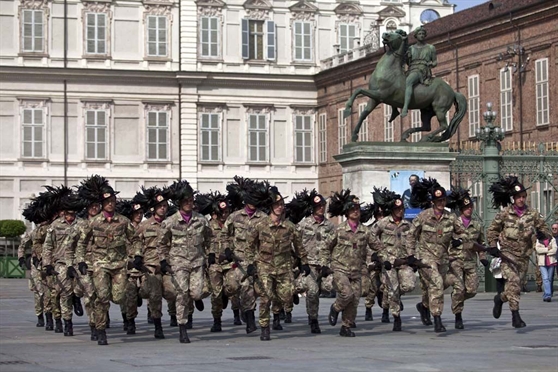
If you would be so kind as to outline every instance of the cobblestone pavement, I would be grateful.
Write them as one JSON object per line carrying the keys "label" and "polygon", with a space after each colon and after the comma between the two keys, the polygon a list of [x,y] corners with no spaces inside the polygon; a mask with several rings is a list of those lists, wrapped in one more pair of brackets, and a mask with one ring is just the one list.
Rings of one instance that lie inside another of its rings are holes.
{"label": "cobblestone pavement", "polygon": [[74,317],[74,337],[67,337],[35,327],[36,320],[33,313],[32,295],[24,279],[0,279],[0,372],[103,371],[144,371],[155,372],[172,370],[191,371],[305,371],[417,371],[421,372],[450,371],[558,371],[558,301],[544,304],[540,293],[531,292],[522,296],[521,314],[528,327],[517,330],[511,327],[511,315],[505,304],[502,317],[496,321],[491,315],[493,294],[483,293],[466,302],[464,314],[465,329],[459,332],[453,328],[453,316],[449,308],[450,295],[446,295],[446,308],[442,318],[448,331],[443,334],[435,334],[432,327],[423,327],[415,307],[419,296],[405,296],[403,300],[406,309],[402,312],[403,332],[391,332],[392,324],[380,323],[381,312],[377,307],[373,307],[374,321],[364,322],[364,300],[360,304],[355,338],[342,338],[338,336],[339,326],[329,327],[326,318],[332,299],[323,299],[320,312],[321,335],[310,334],[303,298],[293,313],[293,323],[284,325],[284,331],[272,331],[272,342],[260,342],[258,331],[250,335],[245,334],[244,326],[232,326],[232,310],[226,309],[223,319],[223,333],[209,333],[212,322],[208,298],[204,312],[194,314],[194,329],[189,332],[192,344],[179,344],[177,327],[169,328],[169,319],[165,312],[163,321],[166,340],[153,339],[153,326],[146,323],[146,305],[140,308],[136,335],[126,336],[122,330],[122,322],[118,306],[111,305],[111,327],[108,331],[109,346],[102,347],[89,340],[86,317]]}

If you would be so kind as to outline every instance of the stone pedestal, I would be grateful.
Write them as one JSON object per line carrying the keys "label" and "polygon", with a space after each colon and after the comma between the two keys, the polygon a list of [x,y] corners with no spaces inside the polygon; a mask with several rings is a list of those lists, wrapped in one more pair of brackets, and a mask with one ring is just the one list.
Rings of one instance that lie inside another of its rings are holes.
{"label": "stone pedestal", "polygon": [[390,188],[390,171],[424,171],[424,176],[437,179],[440,184],[448,190],[450,189],[450,176],[449,167],[451,162],[455,160],[457,154],[449,151],[448,143],[415,143],[393,142],[357,142],[344,145],[343,153],[333,157],[341,164],[343,176],[343,188],[348,188],[363,201],[372,202],[372,196],[373,186]]}

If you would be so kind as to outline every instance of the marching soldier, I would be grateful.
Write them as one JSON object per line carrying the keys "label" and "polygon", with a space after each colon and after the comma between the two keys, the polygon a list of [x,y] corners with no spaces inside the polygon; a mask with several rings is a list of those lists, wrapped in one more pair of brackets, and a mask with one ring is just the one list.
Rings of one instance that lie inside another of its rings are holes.
{"label": "marching soldier", "polygon": [[501,258],[501,271],[505,282],[503,292],[495,295],[494,300],[493,317],[498,319],[501,314],[503,303],[508,301],[512,316],[512,325],[516,328],[521,328],[526,326],[519,313],[519,305],[522,276],[526,273],[530,255],[533,249],[533,240],[534,232],[538,230],[549,237],[550,232],[541,215],[526,204],[527,190],[516,178],[511,176],[494,183],[490,188],[493,195],[493,207],[498,208],[503,207],[492,222],[487,231],[487,239],[490,247],[495,247],[498,242],[501,250],[490,248],[489,253],[494,256]]}

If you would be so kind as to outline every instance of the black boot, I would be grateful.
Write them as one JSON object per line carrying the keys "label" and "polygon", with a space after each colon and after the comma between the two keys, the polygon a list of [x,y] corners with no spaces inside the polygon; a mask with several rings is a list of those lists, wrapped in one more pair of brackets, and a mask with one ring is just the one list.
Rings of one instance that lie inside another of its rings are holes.
{"label": "black boot", "polygon": [[48,312],[46,314],[45,312],[46,321],[45,330],[48,331],[52,331],[54,328],[53,324],[53,320],[52,313]]}
{"label": "black boot", "polygon": [[187,333],[187,328],[185,324],[179,324],[179,342],[182,343],[190,343],[190,340]]}
{"label": "black boot", "polygon": [[421,321],[425,326],[428,325],[427,322],[426,317],[425,308],[422,303],[423,302],[420,302],[416,304],[416,308],[420,315],[421,319]]}
{"label": "black boot", "polygon": [[330,308],[330,312],[328,318],[329,323],[331,326],[335,326],[337,322],[339,314],[340,313],[336,311],[334,307],[334,304],[332,304]]}
{"label": "black boot", "polygon": [[210,332],[221,332],[222,330],[221,322],[221,318],[214,318],[214,322],[212,328],[211,326]]}
{"label": "black boot", "polygon": [[283,329],[280,323],[280,314],[273,314],[273,324],[272,329],[275,330],[283,330]]}
{"label": "black boot", "polygon": [[187,319],[188,319],[188,323],[186,324],[186,328],[188,329],[192,329],[193,327],[193,316],[194,315],[190,314]]}
{"label": "black boot", "polygon": [[512,310],[512,324],[514,328],[521,328],[526,327],[526,324],[521,318],[518,310]]}
{"label": "black boot", "polygon": [[73,336],[73,325],[72,320],[64,320],[64,336]]}
{"label": "black boot", "polygon": [[502,310],[503,302],[501,299],[500,295],[499,293],[494,296],[493,316],[495,319],[499,319],[501,315]]}
{"label": "black boot", "polygon": [[128,324],[129,324],[128,320],[126,316],[126,313],[120,313],[122,314],[123,324],[123,330],[125,333],[128,329]]}
{"label": "black boot", "polygon": [[246,318],[245,314],[246,316],[246,312],[242,311],[240,311],[240,319],[242,323],[246,323],[247,322]]}
{"label": "black boot", "polygon": [[401,331],[402,327],[401,318],[402,317],[398,316],[393,315],[394,320],[393,331],[397,332]]}
{"label": "black boot", "polygon": [[204,310],[204,304],[203,300],[197,300],[195,301],[194,302],[195,307],[199,312],[200,310],[200,312]]}
{"label": "black boot", "polygon": [[38,321],[36,325],[36,327],[41,327],[45,326],[45,322],[43,314],[41,314],[37,316]]}
{"label": "black boot", "polygon": [[279,314],[280,316],[280,320],[285,320],[286,316],[285,310],[283,309],[281,309]]}
{"label": "black boot", "polygon": [[170,327],[177,327],[178,325],[176,315],[171,315],[170,318]]}
{"label": "black boot", "polygon": [[316,334],[320,334],[321,332],[321,328],[320,330],[319,324],[317,319],[311,319],[310,321],[310,325],[311,333]]}
{"label": "black boot", "polygon": [[433,324],[431,318],[431,314],[429,309],[427,308],[425,308],[425,316],[428,327],[429,326]]}
{"label": "black boot", "polygon": [[81,298],[77,296],[74,294],[72,297],[73,309],[76,316],[83,316],[84,313],[82,304],[81,303]]}
{"label": "black boot", "polygon": [[107,337],[106,334],[106,330],[102,329],[104,330],[97,330],[97,335],[98,339],[97,341],[98,345],[108,345]]}
{"label": "black boot", "polygon": [[262,327],[261,330],[260,340],[263,341],[270,341],[270,330],[269,326],[265,327]]}
{"label": "black boot", "polygon": [[383,311],[381,321],[383,323],[390,323],[389,313],[389,309],[383,309]]}
{"label": "black boot", "polygon": [[446,332],[446,330],[442,323],[441,317],[439,316],[434,316],[434,324],[435,328],[434,329],[436,333]]}
{"label": "black boot", "polygon": [[90,337],[91,341],[96,341],[98,340],[98,336],[97,331],[94,325],[92,326],[90,326]]}
{"label": "black boot", "polygon": [[135,319],[129,319],[128,322],[127,328],[127,332],[125,332],[129,335],[133,335],[136,334],[136,330]]}
{"label": "black boot", "polygon": [[236,325],[242,325],[242,322],[240,318],[240,311],[239,309],[235,309],[234,311],[233,309],[234,320],[233,324]]}
{"label": "black boot", "polygon": [[287,312],[285,318],[285,323],[292,323],[292,314],[291,312]]}
{"label": "black boot", "polygon": [[400,311],[403,311],[404,310],[404,306],[402,301],[400,301]]}
{"label": "black boot", "polygon": [[[152,317],[151,312],[148,306],[147,319],[147,323],[150,324],[154,324],[154,321]],[[172,317],[171,318],[172,320]]]}
{"label": "black boot", "polygon": [[246,333],[249,334],[257,330],[256,324],[255,321],[255,317],[254,310],[250,310],[243,313],[245,314],[246,322]]}
{"label": "black boot", "polygon": [[372,308],[366,308],[365,317],[365,321],[372,321],[373,319]]}
{"label": "black boot", "polygon": [[107,311],[106,316],[107,316],[106,327],[107,329],[110,328],[110,315],[109,311]]}
{"label": "black boot", "polygon": [[161,318],[156,318],[152,319],[154,320],[155,329],[154,336],[156,339],[164,339],[165,337],[163,331],[162,325]]}
{"label": "black boot", "polygon": [[357,326],[355,322],[353,321],[354,322],[350,322],[350,328],[357,328]]}
{"label": "black boot", "polygon": [[56,319],[55,320],[55,325],[54,332],[57,333],[63,333],[63,332],[62,320],[59,318]]}
{"label": "black boot", "polygon": [[464,327],[462,317],[462,313],[456,313],[455,316],[455,329],[464,329]]}
{"label": "black boot", "polygon": [[340,330],[340,336],[345,337],[355,337],[355,336],[354,332],[351,331],[349,327],[342,326]]}
{"label": "black boot", "polygon": [[312,320],[310,316],[308,316],[308,325],[311,325],[312,324]]}

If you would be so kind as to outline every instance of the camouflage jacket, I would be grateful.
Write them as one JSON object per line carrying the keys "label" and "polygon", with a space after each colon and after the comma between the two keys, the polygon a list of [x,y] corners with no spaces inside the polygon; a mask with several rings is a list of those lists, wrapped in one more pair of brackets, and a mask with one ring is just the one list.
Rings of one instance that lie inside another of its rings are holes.
{"label": "camouflage jacket", "polygon": [[91,265],[91,236],[87,237],[86,235],[87,227],[90,221],[89,219],[81,219],[77,224],[73,225],[72,229],[67,236],[63,243],[65,256],[66,265],[71,266],[75,266],[77,262],[76,258],[76,254],[78,245],[83,244],[85,245],[84,249],[86,253],[85,254],[85,262],[89,265]]}
{"label": "camouflage jacket", "polygon": [[411,224],[407,220],[403,219],[397,224],[391,215],[385,217],[376,223],[373,228],[373,232],[383,244],[383,248],[378,254],[382,262],[387,261],[393,263],[395,259],[407,258],[408,254],[406,246],[406,240],[408,232],[411,228]]}
{"label": "camouflage jacket", "polygon": [[86,261],[86,252],[88,244],[91,244],[91,264],[112,269],[119,269],[125,267],[128,255],[127,248],[132,240],[134,234],[134,230],[129,219],[122,215],[115,213],[110,222],[105,217],[103,211],[97,215],[89,219],[89,223],[85,225],[83,233],[83,242],[81,237],[78,245],[75,259],[78,263]]}
{"label": "camouflage jacket", "polygon": [[275,224],[268,215],[260,221],[252,225],[249,231],[247,242],[248,249],[245,251],[246,261],[247,264],[256,264],[258,272],[263,273],[283,274],[292,271],[292,259],[291,252],[294,248],[294,254],[300,258],[302,265],[307,264],[307,255],[305,250],[303,249],[301,236],[293,223],[287,220],[283,220],[279,224]]}
{"label": "camouflage jacket", "polygon": [[64,242],[74,227],[78,224],[81,219],[76,218],[71,224],[67,223],[63,217],[57,219],[49,226],[43,247],[43,265],[54,265],[57,263],[66,263],[65,256],[65,247]]}
{"label": "camouflage jacket", "polygon": [[432,207],[421,212],[413,221],[410,229],[407,235],[407,240],[406,244],[408,255],[415,254],[417,258],[427,258],[437,260],[448,260],[448,250],[453,236],[459,235],[464,232],[462,225],[460,225],[456,215],[445,210],[439,220],[436,216]]}
{"label": "camouflage jacket", "polygon": [[257,209],[251,217],[246,213],[245,208],[232,213],[227,219],[224,226],[225,229],[231,238],[232,249],[234,253],[239,259],[244,260],[245,258],[245,252],[248,248],[247,241],[249,230],[251,224],[259,222],[267,216],[264,212]]}
{"label": "camouflage jacket", "polygon": [[[211,235],[208,253],[214,253],[218,263],[219,256],[224,253],[224,252],[230,245],[231,238],[228,231],[225,227],[225,224],[221,225],[217,220],[212,219],[208,222],[211,230]],[[229,269],[232,264],[225,261],[222,266],[223,269]]]}
{"label": "camouflage jacket", "polygon": [[301,235],[303,246],[307,254],[308,263],[312,265],[318,265],[320,266],[327,265],[327,251],[331,241],[334,239],[335,231],[335,225],[326,218],[321,222],[317,222],[313,215],[309,215],[297,224],[297,228]]}
{"label": "camouflage jacket", "polygon": [[45,241],[49,224],[45,222],[45,224],[38,226],[32,233],[32,256],[37,258],[41,260],[42,259],[43,245]]}
{"label": "camouflage jacket", "polygon": [[20,244],[18,248],[18,259],[24,257],[28,254],[32,254],[32,244],[33,246],[32,237],[32,232],[26,232],[22,238]]}
{"label": "camouflage jacket", "polygon": [[377,252],[382,251],[382,244],[367,226],[359,223],[354,233],[347,221],[343,221],[337,228],[333,239],[328,250],[329,255],[328,260],[333,271],[343,273],[353,279],[357,279],[361,277],[361,273],[367,262],[367,258],[371,255],[370,250]]}
{"label": "camouflage jacket", "polygon": [[204,265],[206,252],[208,248],[211,236],[211,232],[207,219],[202,215],[194,211],[188,224],[183,218],[180,212],[174,214],[163,222],[161,233],[157,241],[157,247],[160,261],[166,260],[174,270],[190,270]]}
{"label": "camouflage jacket", "polygon": [[487,230],[487,239],[490,246],[495,246],[498,241],[500,244],[500,249],[504,252],[508,252],[517,258],[525,258],[532,253],[534,245],[533,243],[534,229],[542,230],[547,236],[551,235],[547,225],[541,215],[535,210],[528,207],[520,218],[515,211],[512,204],[498,213]]}
{"label": "camouflage jacket", "polygon": [[[469,264],[472,267],[477,265],[477,253],[473,249],[473,244],[476,242],[482,245],[486,244],[483,229],[481,225],[478,221],[472,220],[471,221],[468,227],[465,227],[461,218],[462,217],[457,217],[457,221],[463,230],[462,234],[454,236],[454,238],[463,240],[463,244],[456,248],[449,247],[449,257],[450,261],[459,260]],[[478,254],[479,259],[484,259],[487,257],[485,251]]]}
{"label": "camouflage jacket", "polygon": [[164,232],[163,225],[164,221],[159,223],[152,215],[150,218],[140,223],[140,224],[136,230],[132,241],[134,253],[134,256],[142,256],[145,265],[158,267],[160,265],[160,261],[158,251],[158,237]]}

